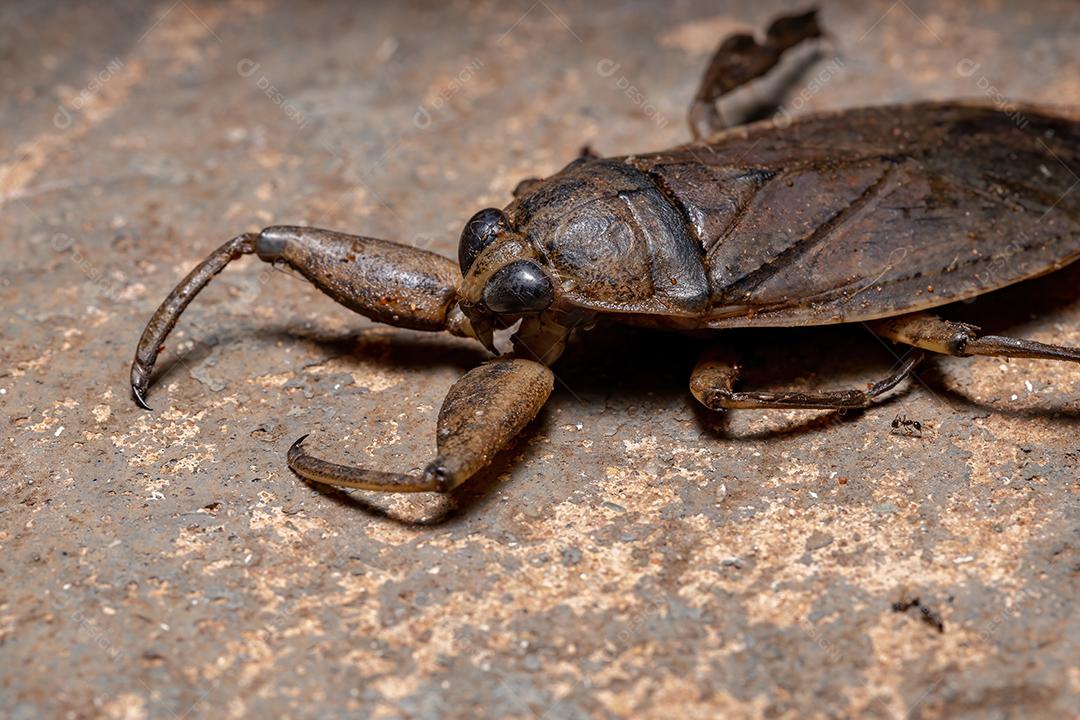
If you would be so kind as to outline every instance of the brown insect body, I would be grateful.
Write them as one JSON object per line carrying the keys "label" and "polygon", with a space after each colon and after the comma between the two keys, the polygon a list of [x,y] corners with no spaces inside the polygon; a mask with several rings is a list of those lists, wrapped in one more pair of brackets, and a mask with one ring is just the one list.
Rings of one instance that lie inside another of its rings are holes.
{"label": "brown insect body", "polygon": [[960,103],[923,103],[811,115],[787,125],[760,123],[668,151],[620,158],[576,160],[557,174],[532,186],[504,210],[516,229],[526,237],[552,277],[558,296],[554,309],[580,308],[670,328],[813,325],[875,319],[930,308],[970,297],[1060,268],[1080,256],[1080,193],[1067,192],[1076,179],[1065,164],[1080,153],[1080,122],[1033,109],[1025,110],[1025,129],[993,107]]}
{"label": "brown insect body", "polygon": [[605,159],[583,156],[549,179],[524,181],[507,208],[476,212],[461,234],[458,261],[389,241],[306,227],[279,226],[237,236],[214,251],[173,290],[150,319],[139,341],[130,374],[133,396],[143,408],[154,364],[180,314],[214,275],[243,254],[288,265],[338,303],[381,323],[474,338],[494,351],[493,331],[520,323],[513,337],[513,350],[471,370],[452,386],[437,417],[437,456],[420,473],[397,473],[332,463],[307,454],[299,438],[288,451],[289,468],[310,481],[364,489],[403,492],[452,490],[488,463],[542,408],[556,383],[551,369],[574,329],[588,327],[597,315],[674,330],[695,331],[745,326],[792,326],[864,321],[875,334],[911,348],[888,376],[859,389],[763,392],[735,390],[740,368],[723,346],[706,349],[690,377],[690,393],[707,408],[862,408],[903,381],[928,351],[957,356],[1025,357],[1080,362],[1080,349],[982,334],[977,327],[940,318],[924,311],[1059,269],[1080,256],[1080,120],[1038,107],[1007,113],[982,104],[934,102],[848,110],[725,130],[717,98],[767,72],[788,48],[821,36],[813,11],[775,20],[761,44],[752,35],[736,34],[720,44],[687,116],[696,138],[709,131],[708,139],[657,153]]}

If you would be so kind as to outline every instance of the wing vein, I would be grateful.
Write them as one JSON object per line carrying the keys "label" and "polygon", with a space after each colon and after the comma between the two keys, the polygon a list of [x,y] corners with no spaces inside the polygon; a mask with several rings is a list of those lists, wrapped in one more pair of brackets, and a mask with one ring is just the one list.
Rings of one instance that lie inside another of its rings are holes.
{"label": "wing vein", "polygon": [[852,219],[865,207],[874,200],[882,196],[882,190],[893,173],[896,166],[890,163],[875,180],[870,184],[855,198],[812,230],[758,267],[733,280],[723,291],[724,297],[731,297],[761,284],[782,270],[788,263],[796,261],[827,240],[841,227]]}

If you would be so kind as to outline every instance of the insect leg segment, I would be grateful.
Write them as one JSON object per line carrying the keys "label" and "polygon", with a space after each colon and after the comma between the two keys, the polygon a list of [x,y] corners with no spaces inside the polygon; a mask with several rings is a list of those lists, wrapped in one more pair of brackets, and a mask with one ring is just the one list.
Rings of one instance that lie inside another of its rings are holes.
{"label": "insect leg segment", "polygon": [[893,373],[864,390],[845,390],[806,392],[789,391],[774,392],[734,391],[733,386],[739,375],[739,367],[735,364],[718,349],[710,349],[703,354],[692,373],[690,384],[691,392],[703,405],[713,410],[741,408],[806,409],[850,409],[867,407],[875,398],[896,387],[924,357],[924,353],[916,351],[905,358]]}
{"label": "insect leg segment", "polygon": [[160,305],[146,326],[138,343],[130,374],[133,396],[139,406],[149,410],[144,398],[149,385],[150,374],[163,345],[164,340],[175,325],[180,315],[192,300],[227,264],[243,255],[254,253],[258,236],[252,232],[234,237],[218,248],[188,274]]}
{"label": "insect leg segment", "polygon": [[143,407],[152,369],[168,335],[191,300],[231,261],[243,255],[252,254],[269,263],[284,262],[337,302],[376,321],[400,327],[432,331],[446,330],[456,335],[478,337],[456,303],[460,273],[455,262],[434,253],[382,240],[305,227],[275,226],[256,233],[241,234],[221,246],[191,272],[170,294],[153,315],[139,341],[131,370],[131,383],[135,400]]}
{"label": "insect leg segment", "polygon": [[471,370],[453,385],[440,410],[437,423],[437,457],[421,474],[396,474],[331,463],[307,454],[301,446],[306,435],[295,442],[288,454],[288,465],[299,475],[311,481],[338,486],[390,492],[446,492],[458,486],[490,462],[493,457],[537,415],[552,391],[554,379],[550,370],[542,363],[511,356],[503,356]]}
{"label": "insect leg segment", "polygon": [[920,312],[871,322],[870,327],[875,333],[892,341],[929,350],[933,352],[961,357],[977,355],[1032,358],[1080,362],[1080,348],[1066,347],[1013,338],[989,335],[980,335],[978,327],[960,322],[948,321],[927,312]]}
{"label": "insect leg segment", "polygon": [[375,321],[399,327],[432,331],[454,329],[450,310],[457,297],[455,288],[461,276],[455,262],[438,254],[389,241],[306,227],[278,226],[261,231],[254,249],[262,260],[273,263],[284,262],[300,273],[319,289],[337,302]]}
{"label": "insect leg segment", "polygon": [[715,103],[724,95],[764,75],[777,64],[785,51],[806,40],[823,37],[817,22],[815,9],[799,15],[780,17],[771,24],[766,32],[764,44],[759,44],[753,35],[745,33],[734,34],[724,39],[715,52],[704,74],[688,114],[688,123],[694,140],[728,127]]}

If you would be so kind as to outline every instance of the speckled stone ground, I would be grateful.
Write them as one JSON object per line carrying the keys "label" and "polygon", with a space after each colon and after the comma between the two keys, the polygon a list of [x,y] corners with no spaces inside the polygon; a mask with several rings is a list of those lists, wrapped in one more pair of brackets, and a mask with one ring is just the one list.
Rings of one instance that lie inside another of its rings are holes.
{"label": "speckled stone ground", "polygon": [[[683,111],[714,42],[733,28],[760,27],[789,2],[461,2],[404,7],[167,0],[80,7],[9,1],[0,11],[0,238],[2,475],[0,484],[0,715],[16,718],[245,716],[502,717],[1062,717],[1079,707],[1077,496],[1080,368],[1047,362],[939,359],[894,398],[858,415],[742,411],[714,417],[696,407],[685,386],[698,341],[602,327],[570,350],[557,368],[560,382],[545,414],[497,464],[451,498],[348,495],[304,485],[284,465],[285,448],[304,431],[322,454],[393,469],[421,466],[432,452],[434,415],[450,383],[484,356],[467,342],[372,326],[288,275],[249,260],[231,267],[193,304],[174,335],[147,414],[129,402],[126,371],[138,334],[153,308],[187,269],[228,236],[272,223],[308,223],[395,239],[452,254],[461,224],[476,208],[504,204],[518,179],[557,170],[584,144],[613,155],[684,141]],[[787,90],[792,112],[925,97],[1005,97],[1080,106],[1080,16],[1072,2],[935,3],[826,3],[823,17],[842,55],[794,73]],[[858,327],[819,331],[728,333],[754,368],[748,383],[802,387],[866,381],[891,364],[891,351]],[[998,331],[1080,345],[1079,268],[950,311]],[[922,438],[891,433],[898,412],[924,423]]]}

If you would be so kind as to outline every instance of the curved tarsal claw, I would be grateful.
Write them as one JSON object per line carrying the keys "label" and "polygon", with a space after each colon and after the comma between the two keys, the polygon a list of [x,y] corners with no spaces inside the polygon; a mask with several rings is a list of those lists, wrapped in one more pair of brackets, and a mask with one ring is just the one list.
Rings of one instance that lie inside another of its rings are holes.
{"label": "curved tarsal claw", "polygon": [[437,470],[434,462],[423,475],[414,475],[391,473],[332,463],[307,454],[301,445],[310,434],[306,434],[294,441],[287,454],[287,461],[290,468],[299,476],[309,481],[334,486],[386,492],[446,492],[449,488],[449,484]]}
{"label": "curved tarsal claw", "polygon": [[130,372],[130,381],[133,398],[139,407],[147,410],[151,410],[145,399],[149,384],[149,379],[150,373],[143,363],[136,357],[132,364]]}
{"label": "curved tarsal claw", "polygon": [[143,393],[137,385],[133,383],[131,387],[133,396],[137,404],[143,409],[151,411],[153,410],[146,402],[144,398]]}

